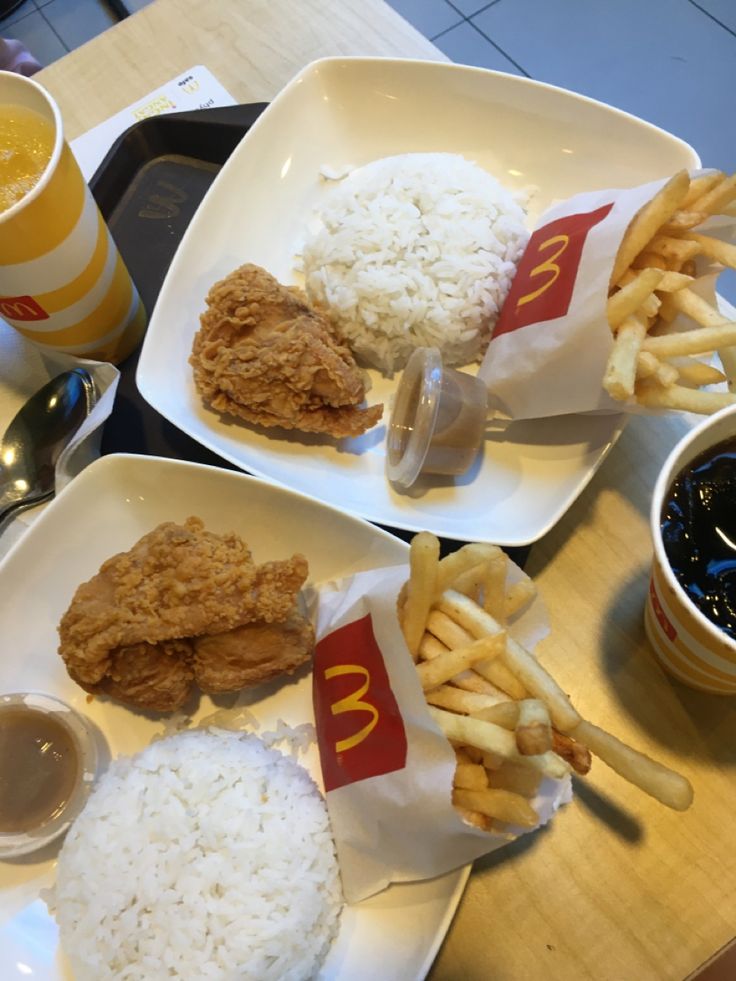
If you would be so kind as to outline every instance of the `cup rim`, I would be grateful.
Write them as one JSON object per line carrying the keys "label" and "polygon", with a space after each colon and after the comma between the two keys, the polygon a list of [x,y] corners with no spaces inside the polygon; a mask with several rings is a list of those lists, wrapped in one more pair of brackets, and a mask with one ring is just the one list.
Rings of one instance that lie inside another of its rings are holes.
{"label": "cup rim", "polygon": [[60,158],[64,141],[63,123],[60,110],[55,100],[43,86],[31,78],[16,73],[2,70],[0,74],[0,81],[4,78],[11,78],[14,84],[29,86],[37,91],[49,107],[54,121],[55,133],[54,146],[49,160],[40,178],[29,192],[4,211],[0,212],[0,224],[13,218],[21,209],[25,207],[42,193],[56,169]]}
{"label": "cup rim", "polygon": [[[655,482],[650,505],[650,528],[654,552],[666,583],[673,589],[686,607],[697,624],[717,643],[736,653],[736,640],[718,627],[694,604],[677,579],[673,572],[663,544],[661,529],[661,511],[664,497],[676,475],[688,464],[682,464],[682,458],[703,433],[716,426],[721,419],[736,415],[736,404],[725,407],[702,420],[680,439],[671,450]],[[724,436],[707,444],[713,446],[729,437]]]}

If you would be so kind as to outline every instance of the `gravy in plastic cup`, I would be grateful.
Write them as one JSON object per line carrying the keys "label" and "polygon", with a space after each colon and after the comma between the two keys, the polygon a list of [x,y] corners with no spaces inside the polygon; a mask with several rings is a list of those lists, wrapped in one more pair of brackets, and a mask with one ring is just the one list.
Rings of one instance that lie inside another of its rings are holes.
{"label": "gravy in plastic cup", "polygon": [[680,441],[668,458],[654,488],[650,517],[654,554],[645,612],[645,630],[658,659],[670,674],[693,688],[720,694],[736,694],[736,406],[731,406],[704,420]]}
{"label": "gravy in plastic cup", "polygon": [[473,375],[444,366],[438,348],[418,348],[411,356],[403,372],[394,401],[387,438],[387,477],[401,489],[409,489],[421,474],[456,475],[464,473],[472,464],[483,442],[487,412],[487,393],[485,382]]}
{"label": "gravy in plastic cup", "polygon": [[125,359],[140,343],[146,326],[146,316],[134,285],[64,137],[61,116],[55,101],[36,81],[11,72],[0,72],[0,316],[41,349],[116,363]]}

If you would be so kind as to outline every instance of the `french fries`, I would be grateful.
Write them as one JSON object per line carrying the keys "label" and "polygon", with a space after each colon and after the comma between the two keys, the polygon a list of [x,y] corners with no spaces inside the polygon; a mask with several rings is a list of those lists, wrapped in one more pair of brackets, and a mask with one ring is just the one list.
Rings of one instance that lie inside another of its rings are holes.
{"label": "french fries", "polygon": [[[583,777],[590,771],[592,752],[625,779],[669,807],[684,811],[692,801],[692,787],[684,777],[642,754],[583,718],[557,683],[532,654],[515,641],[506,629],[506,619],[536,593],[530,579],[506,585],[507,560],[500,564],[496,547],[477,549],[465,545],[462,557],[435,563],[435,571],[445,563],[443,573],[428,575],[422,559],[410,563],[410,580],[399,601],[400,619],[406,636],[408,623],[417,631],[419,627],[402,612],[413,594],[423,596],[426,582],[434,581],[432,597],[421,626],[422,633],[416,648],[418,660],[416,668],[432,718],[455,749],[457,760],[452,799],[458,813],[467,824],[489,832],[507,825],[523,828],[536,826],[538,819],[533,803],[543,778],[561,779],[573,771]],[[427,532],[412,539],[411,548],[437,556],[440,549],[429,548]],[[464,582],[472,569],[479,594],[468,595],[453,587]],[[502,668],[514,684],[503,673],[499,684],[485,677],[491,668]],[[411,576],[419,577],[419,586],[415,591]],[[694,395],[714,395],[685,388]],[[491,600],[486,594],[491,588],[497,595]]]}
{"label": "french fries", "polygon": [[[736,268],[736,246],[695,230],[708,217],[733,211],[736,200],[736,176],[715,172],[691,179],[685,170],[674,175],[634,217],[625,232],[614,261],[607,304],[607,318],[614,339],[601,384],[611,397],[619,401],[631,401],[653,408],[667,408],[709,414],[736,401],[736,392],[702,392],[701,388],[728,380],[732,388],[736,382],[736,323],[729,322],[718,309],[698,294],[695,261],[699,256],[725,267]],[[699,361],[700,368],[678,366],[677,361],[692,355],[711,355],[718,352],[725,374]],[[668,326],[680,314],[691,321],[694,329],[674,330]]]}

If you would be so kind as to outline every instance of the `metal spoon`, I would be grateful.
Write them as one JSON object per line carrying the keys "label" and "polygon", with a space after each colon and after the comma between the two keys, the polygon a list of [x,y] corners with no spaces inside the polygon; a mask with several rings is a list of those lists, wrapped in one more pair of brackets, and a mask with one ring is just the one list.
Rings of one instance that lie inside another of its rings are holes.
{"label": "metal spoon", "polygon": [[54,377],[29,399],[20,409],[10,424],[0,444],[0,531],[18,512],[37,505],[52,497],[55,491],[55,467],[60,454],[91,410],[97,398],[94,380],[84,368],[76,368]]}

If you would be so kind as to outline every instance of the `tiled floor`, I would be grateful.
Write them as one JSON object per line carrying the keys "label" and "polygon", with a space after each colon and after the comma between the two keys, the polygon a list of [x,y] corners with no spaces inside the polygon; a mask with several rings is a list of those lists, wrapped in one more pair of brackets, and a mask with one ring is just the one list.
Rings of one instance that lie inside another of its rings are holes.
{"label": "tiled floor", "polygon": [[[730,122],[730,98],[736,87],[736,0],[522,0],[389,0],[392,6],[455,61],[521,74],[569,88],[615,105],[668,129],[693,144],[707,165],[736,171],[736,129]],[[47,64],[109,27],[116,19],[104,0],[28,0],[0,24],[0,34],[22,39],[42,63]],[[144,6],[149,0],[126,0],[131,11]]]}
{"label": "tiled floor", "polygon": [[[731,120],[731,106],[736,84],[736,0],[483,0],[387,0],[391,5],[454,61],[524,75],[574,90],[616,106],[675,133],[695,147],[706,166],[736,171],[736,129]],[[26,0],[14,13],[0,23],[0,36],[20,38],[43,64],[50,63],[115,23],[115,17],[105,0]],[[736,274],[727,271],[721,278],[718,289],[736,304]],[[135,12],[151,0],[125,0],[128,9]]]}

